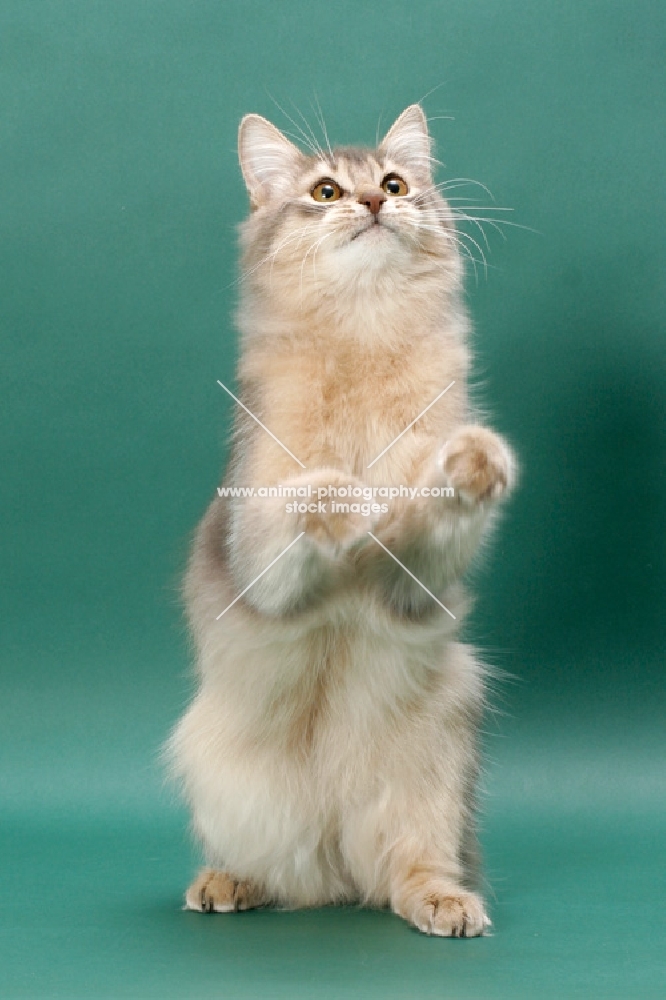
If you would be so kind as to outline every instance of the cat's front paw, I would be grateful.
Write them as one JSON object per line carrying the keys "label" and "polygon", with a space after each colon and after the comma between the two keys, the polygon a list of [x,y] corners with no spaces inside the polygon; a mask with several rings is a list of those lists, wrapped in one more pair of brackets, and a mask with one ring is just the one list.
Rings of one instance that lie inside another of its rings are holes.
{"label": "cat's front paw", "polygon": [[[354,477],[332,469],[322,469],[300,477],[311,485],[317,498],[300,505],[308,509],[299,512],[300,528],[331,557],[339,556],[365,541],[377,522],[380,515],[372,510],[373,502],[363,496],[364,484]],[[324,496],[323,489],[330,491]]]}
{"label": "cat's front paw", "polygon": [[500,436],[482,426],[470,425],[459,429],[443,446],[438,457],[438,462],[446,480],[463,502],[473,504],[489,500],[498,500],[510,490],[514,483],[516,464],[510,448]]}

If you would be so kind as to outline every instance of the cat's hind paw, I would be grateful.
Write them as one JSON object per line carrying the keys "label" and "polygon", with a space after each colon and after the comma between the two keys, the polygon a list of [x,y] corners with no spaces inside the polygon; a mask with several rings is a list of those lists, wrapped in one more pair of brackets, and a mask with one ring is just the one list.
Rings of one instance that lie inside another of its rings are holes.
{"label": "cat's hind paw", "polygon": [[490,921],[485,912],[481,899],[473,893],[461,892],[454,895],[441,895],[433,894],[431,898],[425,898],[414,914],[414,922],[418,929],[427,934],[446,937],[475,937],[483,935],[490,925]]}
{"label": "cat's hind paw", "polygon": [[229,874],[211,869],[203,869],[187,890],[185,900],[185,908],[205,913],[241,911],[264,905],[267,901],[264,893],[251,882],[235,879]]}
{"label": "cat's hind paw", "polygon": [[482,936],[492,924],[487,915],[482,898],[477,894],[450,883],[446,884],[437,879],[423,882],[420,886],[407,887],[393,899],[393,910],[425,934],[438,936],[463,938]]}

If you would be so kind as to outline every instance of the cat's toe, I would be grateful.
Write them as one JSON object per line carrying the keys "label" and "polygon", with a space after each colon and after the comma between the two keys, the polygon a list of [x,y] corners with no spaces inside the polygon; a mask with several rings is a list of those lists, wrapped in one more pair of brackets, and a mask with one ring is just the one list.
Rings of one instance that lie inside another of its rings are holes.
{"label": "cat's toe", "polygon": [[423,933],[443,937],[456,937],[461,938],[482,936],[491,923],[485,911],[483,900],[477,894],[461,888],[432,885],[426,886],[416,895],[410,893],[394,908],[398,914],[413,924]]}
{"label": "cat's toe", "polygon": [[221,872],[210,869],[203,869],[187,890],[185,899],[186,909],[207,913],[221,913],[245,910],[263,905],[266,900],[260,888],[249,881],[236,879],[225,872]]}
{"label": "cat's toe", "polygon": [[234,881],[225,874],[206,869],[201,872],[187,890],[185,900],[187,909],[205,913],[220,912],[228,912],[234,910]]}
{"label": "cat's toe", "polygon": [[509,447],[498,435],[484,428],[472,426],[461,430],[445,443],[438,456],[438,463],[448,482],[462,501],[469,504],[498,500],[511,489],[515,478],[515,460]]}
{"label": "cat's toe", "polygon": [[473,893],[461,893],[457,895],[438,897],[434,900],[430,917],[430,927],[426,932],[434,935],[448,937],[474,937],[481,936],[490,925],[490,921],[485,912],[481,899]]}

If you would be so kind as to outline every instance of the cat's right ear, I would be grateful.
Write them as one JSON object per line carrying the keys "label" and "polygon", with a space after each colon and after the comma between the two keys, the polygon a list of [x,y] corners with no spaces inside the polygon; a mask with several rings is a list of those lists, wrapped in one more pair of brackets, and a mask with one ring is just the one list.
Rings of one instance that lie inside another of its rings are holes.
{"label": "cat's right ear", "polygon": [[241,120],[238,139],[239,161],[244,180],[250,196],[252,207],[257,208],[283,193],[287,193],[293,185],[294,174],[303,155],[272,123],[257,114],[248,114]]}

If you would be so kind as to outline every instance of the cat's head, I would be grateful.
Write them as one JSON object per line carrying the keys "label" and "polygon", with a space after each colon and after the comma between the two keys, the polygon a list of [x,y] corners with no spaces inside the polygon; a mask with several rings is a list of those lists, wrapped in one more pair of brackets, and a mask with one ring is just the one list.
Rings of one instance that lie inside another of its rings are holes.
{"label": "cat's head", "polygon": [[306,154],[265,118],[252,114],[244,117],[239,128],[239,160],[253,210],[242,230],[243,280],[273,295],[290,295],[306,308],[328,298],[378,290],[383,293],[420,283],[456,286],[462,271],[449,207],[432,180],[432,143],[425,116],[419,105],[411,105],[398,117],[376,149],[311,147]]}

